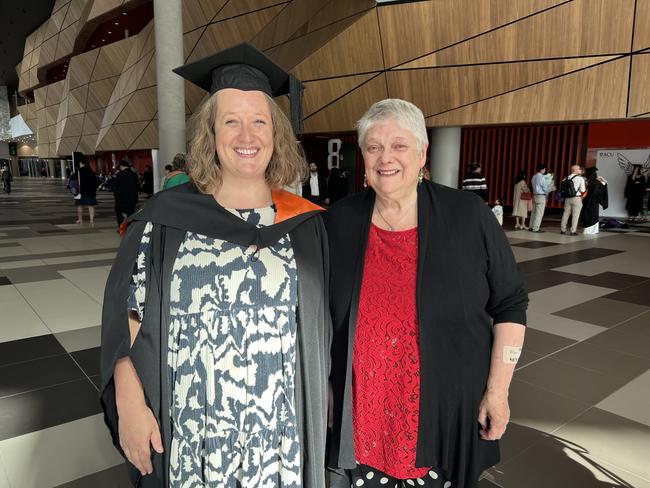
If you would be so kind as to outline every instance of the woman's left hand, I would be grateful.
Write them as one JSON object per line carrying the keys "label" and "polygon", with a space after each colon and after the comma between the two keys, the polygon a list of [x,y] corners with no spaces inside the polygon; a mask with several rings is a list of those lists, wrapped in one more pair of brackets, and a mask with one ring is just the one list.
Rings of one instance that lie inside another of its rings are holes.
{"label": "woman's left hand", "polygon": [[510,411],[508,401],[508,392],[487,389],[479,406],[478,421],[481,426],[480,435],[482,439],[492,441],[500,439],[506,430],[510,415]]}

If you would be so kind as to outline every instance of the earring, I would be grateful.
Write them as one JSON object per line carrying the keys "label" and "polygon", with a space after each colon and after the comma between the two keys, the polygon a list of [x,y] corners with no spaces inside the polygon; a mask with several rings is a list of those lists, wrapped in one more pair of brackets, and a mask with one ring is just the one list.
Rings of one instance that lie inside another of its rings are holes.
{"label": "earring", "polygon": [[367,188],[368,186],[367,176],[364,172],[363,181],[363,188]]}
{"label": "earring", "polygon": [[418,184],[419,186],[422,182],[424,178],[424,168],[420,168],[420,170],[418,176]]}

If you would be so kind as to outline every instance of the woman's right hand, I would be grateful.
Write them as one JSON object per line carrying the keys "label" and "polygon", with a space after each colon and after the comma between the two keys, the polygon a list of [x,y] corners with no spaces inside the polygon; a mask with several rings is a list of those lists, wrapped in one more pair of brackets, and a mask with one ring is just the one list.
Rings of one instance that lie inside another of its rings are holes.
{"label": "woman's right hand", "polygon": [[119,431],[120,445],[127,458],[140,472],[144,476],[153,472],[151,457],[151,447],[158,453],[163,453],[162,440],[159,427],[152,411],[143,401],[129,402],[118,409],[119,421],[118,427]]}

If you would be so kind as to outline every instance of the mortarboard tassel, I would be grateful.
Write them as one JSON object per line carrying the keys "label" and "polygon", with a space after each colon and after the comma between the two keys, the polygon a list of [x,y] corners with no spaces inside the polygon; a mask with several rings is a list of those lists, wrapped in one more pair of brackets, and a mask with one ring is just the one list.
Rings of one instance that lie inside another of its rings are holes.
{"label": "mortarboard tassel", "polygon": [[302,135],[303,129],[303,114],[302,105],[303,85],[297,78],[292,75],[289,76],[290,89],[289,93],[290,101],[290,117],[293,130],[296,136]]}

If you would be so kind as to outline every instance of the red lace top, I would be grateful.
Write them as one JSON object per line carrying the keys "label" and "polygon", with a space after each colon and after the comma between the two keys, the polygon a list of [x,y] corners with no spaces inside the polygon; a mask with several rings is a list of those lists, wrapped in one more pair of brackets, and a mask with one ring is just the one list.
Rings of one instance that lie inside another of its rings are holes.
{"label": "red lace top", "polygon": [[417,229],[393,232],[371,225],[366,253],[353,354],[353,417],[355,452],[357,461],[400,479],[418,478],[428,474],[429,468],[415,468],[419,411],[420,381],[419,333],[416,305],[417,243]]}

